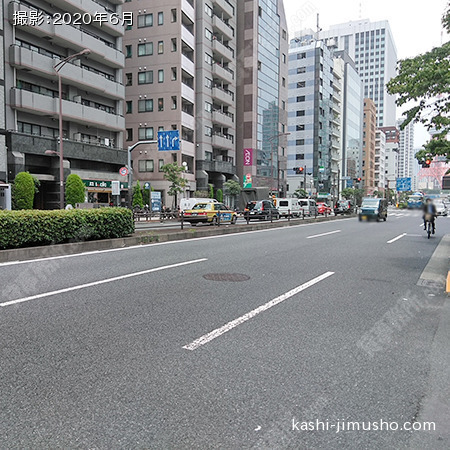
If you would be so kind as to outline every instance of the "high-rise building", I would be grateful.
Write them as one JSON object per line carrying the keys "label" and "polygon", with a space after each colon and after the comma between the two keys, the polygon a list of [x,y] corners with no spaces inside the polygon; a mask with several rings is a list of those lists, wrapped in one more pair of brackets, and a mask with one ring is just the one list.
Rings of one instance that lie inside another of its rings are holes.
{"label": "high-rise building", "polygon": [[[100,3],[62,0],[53,4],[50,0],[11,1],[4,12],[9,18],[2,22],[5,53],[4,86],[8,95],[5,111],[5,121],[8,168],[7,179],[12,180],[19,171],[28,171],[42,182],[36,201],[39,208],[54,208],[59,206],[59,117],[62,116],[63,160],[65,176],[70,172],[80,175],[87,187],[88,201],[108,204],[111,200],[111,181],[124,181],[119,174],[119,168],[127,163],[126,151],[122,150],[124,122],[123,111],[124,89],[122,82],[122,70],[124,66],[124,56],[122,50],[123,25],[122,0],[104,0]],[[54,67],[57,63],[62,82],[62,107],[60,112],[57,72]],[[72,23],[70,17],[84,22],[81,26]],[[57,24],[55,13],[66,19]],[[82,51],[82,57],[74,57]]]}
{"label": "high-rise building", "polygon": [[387,93],[385,86],[388,81],[396,75],[397,51],[388,21],[371,22],[367,19],[348,22],[332,26],[330,29],[321,31],[318,37],[332,42],[340,50],[345,50],[354,61],[357,70],[363,82],[364,97],[373,99],[377,110],[377,127],[395,125],[396,115],[395,97]]}
{"label": "high-rise building", "polygon": [[392,189],[396,189],[396,180],[398,176],[399,146],[400,134],[399,130],[395,126],[390,127],[383,127],[379,129],[385,134],[385,187]]}
{"label": "high-rise building", "polygon": [[[197,0],[196,19],[196,171],[197,189],[207,191],[209,183],[213,185],[215,190],[224,188],[224,182],[230,179],[238,181],[236,173],[236,101],[237,68],[236,63],[238,50],[237,45],[236,0],[206,2],[202,0]],[[226,203],[230,203],[231,199],[226,199]]]}
{"label": "high-rise building", "polygon": [[[7,152],[5,134],[6,131],[5,126],[5,90],[4,69],[0,73],[0,144],[0,183],[8,181],[7,168]],[[4,61],[4,38],[3,34],[4,24],[4,8],[0,6],[0,61]],[[0,195],[2,195],[2,191],[0,191]]]}
{"label": "high-rise building", "polygon": [[400,127],[404,121],[404,119],[399,119],[397,122],[397,126],[400,130],[399,145],[398,172],[398,177],[403,178],[412,178],[414,175],[414,164],[416,164],[414,148],[414,125],[411,121],[402,131]]}
{"label": "high-rise building", "polygon": [[[238,53],[237,66],[237,172],[245,187],[252,188],[266,188],[283,196],[285,194],[286,152],[287,114],[288,52],[289,45],[286,19],[282,0],[238,1],[237,26]],[[223,0],[219,3],[227,2]]]}
{"label": "high-rise building", "polygon": [[289,52],[289,94],[288,109],[289,125],[288,129],[290,133],[288,144],[288,181],[290,194],[300,187],[302,181],[292,168],[301,166],[305,168],[305,172],[311,174],[315,181],[313,189],[309,186],[302,186],[309,191],[324,192],[329,193],[333,182],[331,168],[332,163],[331,152],[333,143],[332,128],[339,119],[339,113],[333,109],[338,105],[333,101],[334,95],[333,84],[334,80],[333,67],[333,59],[331,49],[322,41],[315,40],[311,32],[305,31],[304,35],[292,40]]}
{"label": "high-rise building", "polygon": [[386,183],[385,171],[386,163],[386,136],[382,130],[378,129],[376,130],[375,145],[375,163],[374,178],[375,190],[380,192],[384,192]]}
{"label": "high-rise building", "polygon": [[376,125],[376,110],[375,103],[369,98],[365,98],[364,101],[363,128],[363,149],[362,172],[362,180],[365,194],[372,194],[375,189],[375,159]]}
{"label": "high-rise building", "polygon": [[[132,27],[127,27],[124,38],[126,102],[126,129],[124,146],[130,146],[139,141],[155,141],[154,143],[139,145],[132,151],[133,171],[133,178],[142,182],[150,182],[153,189],[161,192],[163,205],[171,206],[174,198],[168,195],[171,183],[166,180],[161,169],[165,164],[175,162],[186,167],[185,177],[187,181],[186,190],[180,196],[190,196],[196,190],[195,171],[195,132],[196,126],[195,109],[196,42],[194,25],[196,20],[194,0],[145,0],[138,2],[124,2],[124,11],[133,13],[134,23]],[[180,134],[180,151],[158,151],[157,139],[158,131],[170,131],[178,130]]]}

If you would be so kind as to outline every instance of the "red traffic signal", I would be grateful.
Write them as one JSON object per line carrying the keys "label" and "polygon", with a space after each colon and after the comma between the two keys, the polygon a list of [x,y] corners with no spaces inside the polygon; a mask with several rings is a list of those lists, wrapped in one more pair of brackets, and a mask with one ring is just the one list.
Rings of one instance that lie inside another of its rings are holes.
{"label": "red traffic signal", "polygon": [[422,168],[429,168],[432,161],[430,158],[428,158],[424,161],[422,161]]}
{"label": "red traffic signal", "polygon": [[299,169],[299,173],[303,173],[304,169],[304,167],[300,167]]}

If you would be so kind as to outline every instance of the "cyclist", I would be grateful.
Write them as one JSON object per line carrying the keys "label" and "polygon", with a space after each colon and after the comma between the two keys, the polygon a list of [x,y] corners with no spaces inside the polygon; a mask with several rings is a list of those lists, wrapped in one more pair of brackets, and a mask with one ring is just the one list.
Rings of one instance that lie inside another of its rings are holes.
{"label": "cyclist", "polygon": [[435,205],[432,202],[430,198],[429,197],[423,207],[423,214],[424,228],[425,232],[426,230],[427,221],[431,222],[432,226],[432,234],[435,234],[435,219],[437,214]]}

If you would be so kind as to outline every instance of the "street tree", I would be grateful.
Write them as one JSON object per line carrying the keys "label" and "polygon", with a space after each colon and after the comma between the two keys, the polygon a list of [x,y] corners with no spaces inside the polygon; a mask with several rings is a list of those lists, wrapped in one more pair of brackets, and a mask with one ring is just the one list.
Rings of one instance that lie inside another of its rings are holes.
{"label": "street tree", "polygon": [[232,206],[237,204],[236,203],[236,199],[240,194],[242,189],[239,183],[234,180],[229,180],[224,183],[224,187],[226,194],[232,198]]}
{"label": "street tree", "polygon": [[[406,118],[401,127],[402,129],[412,121],[421,123],[429,130],[437,130],[433,138],[425,145],[423,149],[416,153],[416,157],[419,161],[423,161],[430,157],[443,155],[450,161],[450,141],[446,139],[450,131],[450,40],[441,46],[434,48],[430,51],[412,58],[401,60],[398,64],[398,75],[390,80],[387,85],[387,91],[393,95],[398,95],[396,102],[397,106],[412,105],[404,114]],[[450,33],[450,2],[442,19],[443,28]]]}
{"label": "street tree", "polygon": [[12,196],[13,208],[17,210],[29,209],[33,209],[34,198],[35,194],[35,183],[33,177],[30,173],[26,172],[19,172],[14,179],[14,183],[12,189]]}
{"label": "street tree", "polygon": [[139,181],[137,181],[136,185],[133,189],[133,197],[132,204],[133,208],[143,208],[143,199],[142,192]]}
{"label": "street tree", "polygon": [[85,200],[85,187],[83,182],[79,175],[75,174],[71,174],[67,176],[65,191],[66,204],[69,204],[75,207],[77,203],[83,203]]}
{"label": "street tree", "polygon": [[177,197],[179,193],[182,193],[187,184],[186,180],[182,175],[185,171],[184,167],[180,166],[175,162],[164,165],[161,169],[164,174],[164,178],[170,183],[171,183],[168,191],[168,195],[173,197],[172,204],[172,208],[176,207],[177,203]]}
{"label": "street tree", "polygon": [[308,196],[308,194],[306,190],[305,189],[297,188],[293,195],[298,198],[307,198]]}

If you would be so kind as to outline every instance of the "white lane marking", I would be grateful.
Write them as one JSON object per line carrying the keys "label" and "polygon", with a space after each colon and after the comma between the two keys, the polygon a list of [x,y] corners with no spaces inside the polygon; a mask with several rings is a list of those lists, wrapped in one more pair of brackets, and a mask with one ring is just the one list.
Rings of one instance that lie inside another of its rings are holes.
{"label": "white lane marking", "polygon": [[334,272],[327,272],[289,291],[249,312],[238,318],[204,335],[182,348],[189,350],[194,350],[206,344],[243,323],[249,320],[259,314],[286,300],[302,291],[327,278],[334,274]]}
{"label": "white lane marking", "polygon": [[0,307],[4,307],[37,299],[77,290],[112,282],[143,275],[164,270],[183,266],[201,262],[207,261],[207,258],[200,258],[202,259],[193,260],[159,267],[129,274],[84,284],[62,289],[48,292],[27,297],[0,303]]}
{"label": "white lane marking", "polygon": [[386,244],[390,244],[402,238],[408,234],[406,233],[402,233],[402,234],[386,242],[388,243]]}
{"label": "white lane marking", "polygon": [[[278,227],[259,230],[246,231],[221,235],[209,236],[171,241],[156,243],[137,245],[112,249],[92,251],[73,254],[56,256],[45,258],[34,259],[21,261],[13,261],[0,263],[0,267],[5,266],[26,264],[53,260],[71,258],[92,255],[98,255],[105,253],[143,249],[149,247],[156,247],[158,246],[192,242],[204,240],[226,238],[243,235],[266,232],[278,231],[284,228],[291,229],[301,227],[314,226],[331,223],[331,221],[325,221],[321,222],[317,222],[306,224],[302,224],[285,227]],[[339,219],[340,222],[345,221],[354,220],[354,218],[348,218],[344,219]]]}
{"label": "white lane marking", "polygon": [[341,232],[341,230],[337,230],[329,232],[328,232],[315,235],[309,236],[308,235],[307,239],[317,238],[315,237],[320,237],[337,233]]}

